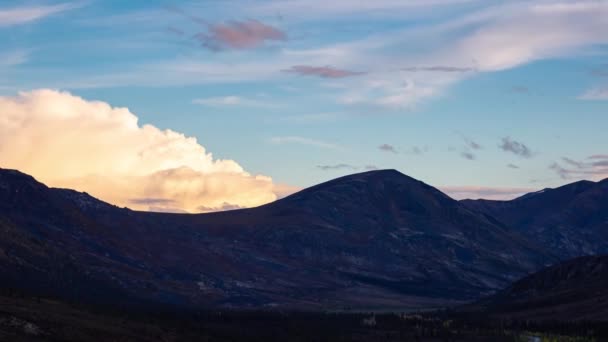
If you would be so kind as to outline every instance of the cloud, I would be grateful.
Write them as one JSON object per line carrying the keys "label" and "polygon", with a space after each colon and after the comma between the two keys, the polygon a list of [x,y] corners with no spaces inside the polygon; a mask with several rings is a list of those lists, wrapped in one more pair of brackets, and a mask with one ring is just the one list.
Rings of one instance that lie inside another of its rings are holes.
{"label": "cloud", "polygon": [[42,19],[49,16],[70,10],[80,7],[82,5],[75,3],[62,3],[64,4],[29,6],[0,9],[0,27],[5,27],[23,24]]}
{"label": "cloud", "polygon": [[521,168],[517,165],[510,163],[506,165],[508,166],[506,167],[513,169],[517,169]]}
{"label": "cloud", "polygon": [[387,144],[383,144],[379,146],[378,145],[378,149],[384,152],[397,153],[398,153],[396,149],[393,145]]}
{"label": "cloud", "polygon": [[525,94],[530,92],[530,90],[528,87],[524,86],[514,86],[510,88],[510,91],[514,93]]}
{"label": "cloud", "polygon": [[591,75],[598,77],[608,77],[608,64],[597,67],[590,70]]}
{"label": "cloud", "polygon": [[587,91],[578,97],[578,99],[583,100],[608,100],[608,88],[594,88]]}
{"label": "cloud", "polygon": [[198,104],[211,107],[239,107],[237,106],[246,107],[271,108],[277,107],[276,105],[253,99],[248,99],[237,96],[225,96],[221,97],[213,97],[196,99],[192,101],[194,104]]}
{"label": "cloud", "polygon": [[135,199],[130,199],[129,202],[138,205],[148,205],[152,206],[157,205],[162,205],[173,204],[174,200],[170,199],[158,198],[133,198]]}
{"label": "cloud", "polygon": [[474,154],[470,152],[466,152],[466,151],[461,153],[461,157],[468,160],[475,160],[476,158]]}
{"label": "cloud", "polygon": [[541,59],[567,55],[580,51],[580,48],[608,42],[608,37],[602,34],[608,25],[605,19],[608,12],[608,5],[602,1],[558,2],[515,2],[497,6],[477,13],[463,19],[457,24],[473,28],[472,32],[452,46],[448,46],[448,51],[452,50],[455,57],[462,53],[461,60],[469,60],[473,57],[480,71],[492,71],[503,70]]}
{"label": "cloud", "polygon": [[139,126],[137,117],[125,108],[114,108],[103,102],[86,100],[68,93],[51,90],[36,90],[11,97],[0,97],[0,166],[21,170],[52,186],[71,188],[87,192],[107,202],[140,210],[199,211],[199,207],[220,208],[226,203],[246,207],[256,206],[276,199],[272,179],[265,176],[248,174],[236,161],[215,159],[196,139],[171,130],[161,130],[151,125]]}
{"label": "cloud", "polygon": [[466,148],[474,150],[480,150],[484,148],[481,145],[470,138],[463,135],[461,135],[461,136],[465,143],[466,147]]}
{"label": "cloud", "polygon": [[304,76],[317,76],[323,78],[342,78],[360,75],[366,74],[363,72],[359,72],[347,70],[339,69],[333,67],[327,66],[320,67],[303,65],[297,65],[287,69],[282,72],[293,73]]}
{"label": "cloud", "polygon": [[278,119],[280,121],[295,124],[311,124],[328,122],[332,122],[337,120],[341,118],[345,114],[339,113],[328,112],[326,113],[319,113],[309,114],[295,115],[285,116]]}
{"label": "cloud", "polygon": [[0,53],[0,67],[10,67],[23,64],[27,62],[29,58],[29,53],[24,50],[19,50],[6,53]]}
{"label": "cloud", "polygon": [[315,167],[324,171],[333,170],[340,170],[344,169],[351,170],[356,170],[359,168],[358,167],[348,164],[337,164],[333,165],[318,165]]}
{"label": "cloud", "polygon": [[471,2],[471,0],[379,0],[372,1],[362,0],[335,0],[330,2],[322,0],[277,0],[264,2],[256,6],[256,11],[260,13],[271,13],[269,14],[281,13],[285,15],[293,15],[318,18],[328,16],[326,17],[342,16],[358,14],[368,16],[372,13],[385,13],[393,15],[396,13],[406,14],[417,9],[434,8],[433,7],[454,5]]}
{"label": "cloud", "polygon": [[459,73],[466,72],[475,71],[475,68],[471,67],[467,67],[445,66],[429,66],[427,67],[408,67],[402,68],[403,71],[418,72],[422,71],[433,72],[446,72],[450,73],[454,72]]}
{"label": "cloud", "polygon": [[[608,155],[599,154],[597,155],[592,155],[583,160],[575,160],[567,157],[563,157],[561,162],[554,162],[549,165],[549,169],[555,172],[561,179],[587,179],[589,178],[598,180],[608,177]],[[567,164],[565,167],[562,163]]]}
{"label": "cloud", "polygon": [[420,155],[429,151],[430,150],[429,146],[425,146],[427,145],[421,147],[419,146],[413,146],[405,151],[404,152],[405,154],[409,154]]}
{"label": "cloud", "polygon": [[350,164],[340,163],[341,164],[325,165],[317,165],[316,168],[317,168],[324,171],[341,170],[348,170],[355,171],[359,170],[368,171],[378,170],[379,168],[375,165],[368,165],[358,166]]}
{"label": "cloud", "polygon": [[584,163],[583,162],[579,162],[569,158],[565,157],[563,157],[562,160],[566,163],[572,166],[574,166],[578,168],[582,168],[584,167]]}
{"label": "cloud", "polygon": [[523,195],[536,190],[535,188],[515,187],[494,187],[472,186],[444,186],[439,189],[456,199],[481,199],[479,198],[494,200],[509,200]]}
{"label": "cloud", "polygon": [[213,50],[236,49],[249,49],[256,48],[269,41],[287,41],[287,35],[282,31],[274,27],[253,19],[244,21],[233,21],[225,23],[213,24],[207,24],[207,32],[202,32],[195,35],[195,38],[200,42],[203,47]]}
{"label": "cloud", "polygon": [[319,140],[311,139],[303,137],[297,136],[280,136],[278,137],[272,137],[270,140],[271,143],[276,144],[293,144],[291,143],[297,144],[313,146],[322,148],[335,149],[342,149],[338,145]]}
{"label": "cloud", "polygon": [[521,157],[526,158],[532,158],[532,153],[529,147],[523,143],[513,140],[509,137],[502,138],[502,142],[499,146],[503,151],[512,153]]}

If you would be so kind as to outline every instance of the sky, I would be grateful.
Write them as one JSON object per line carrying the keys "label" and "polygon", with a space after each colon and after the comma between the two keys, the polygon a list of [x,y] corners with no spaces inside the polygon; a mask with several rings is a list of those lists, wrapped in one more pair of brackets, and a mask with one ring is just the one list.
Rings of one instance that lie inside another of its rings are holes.
{"label": "sky", "polygon": [[255,206],[281,198],[297,190],[347,174],[377,169],[395,169],[443,190],[454,198],[512,199],[524,193],[584,179],[599,180],[608,176],[608,1],[368,0],[208,0],[204,1],[104,0],[61,1],[3,0],[0,9],[0,167],[22,170],[51,186],[75,188],[110,202],[138,210],[204,212]]}

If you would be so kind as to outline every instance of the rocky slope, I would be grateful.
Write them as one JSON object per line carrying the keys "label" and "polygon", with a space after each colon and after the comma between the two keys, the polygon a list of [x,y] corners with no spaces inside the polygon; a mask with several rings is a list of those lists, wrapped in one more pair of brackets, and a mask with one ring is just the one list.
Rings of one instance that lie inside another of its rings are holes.
{"label": "rocky slope", "polygon": [[273,203],[257,208],[202,215],[146,213],[115,207],[74,191],[49,188],[18,171],[0,170],[0,272],[8,285],[56,296],[84,301],[117,302],[136,305],[163,304],[185,307],[336,309],[405,309],[434,307],[474,299],[506,286],[514,280],[555,260],[553,255],[488,215],[481,214],[454,200],[432,187],[393,170],[374,171],[348,176],[315,186]]}

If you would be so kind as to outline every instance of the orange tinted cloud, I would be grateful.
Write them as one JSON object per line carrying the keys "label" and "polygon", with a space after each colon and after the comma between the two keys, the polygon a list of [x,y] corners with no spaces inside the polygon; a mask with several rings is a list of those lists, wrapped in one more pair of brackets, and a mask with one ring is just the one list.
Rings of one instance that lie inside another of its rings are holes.
{"label": "orange tinted cloud", "polygon": [[236,161],[216,159],[195,138],[170,130],[163,130],[151,125],[139,125],[137,117],[126,108],[115,108],[104,102],[86,100],[68,93],[51,90],[38,90],[22,93],[14,97],[0,97],[0,167],[14,168],[30,174],[51,186],[72,188],[89,193],[113,204],[143,210],[182,211],[195,212],[237,207],[248,207],[260,205],[276,199],[275,186],[270,177],[249,174]]}

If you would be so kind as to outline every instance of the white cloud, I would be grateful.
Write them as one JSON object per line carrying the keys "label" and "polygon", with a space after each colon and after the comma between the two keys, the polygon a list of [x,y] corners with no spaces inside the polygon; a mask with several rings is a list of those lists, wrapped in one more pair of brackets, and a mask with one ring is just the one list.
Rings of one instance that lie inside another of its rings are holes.
{"label": "white cloud", "polygon": [[225,96],[221,97],[213,97],[196,99],[192,101],[194,104],[198,104],[211,107],[248,107],[271,108],[276,108],[277,105],[255,99],[249,99],[237,96]]}
{"label": "white cloud", "polygon": [[369,15],[371,11],[375,13],[380,12],[389,14],[393,14],[397,11],[402,13],[402,15],[407,15],[407,11],[466,3],[475,1],[473,0],[377,0],[373,1],[365,0],[336,0],[329,2],[322,0],[274,0],[256,6],[254,12],[261,13],[279,13],[290,16],[292,15],[312,17],[323,17],[328,16],[362,14]]}
{"label": "white cloud", "polygon": [[50,90],[38,90],[22,93],[14,97],[0,97],[0,166],[22,170],[52,186],[67,187],[87,192],[111,203],[145,210],[153,207],[147,199],[156,199],[153,204],[156,209],[198,211],[202,208],[251,207],[275,200],[274,185],[270,177],[248,174],[236,161],[216,159],[193,138],[171,130],[161,130],[151,125],[139,126],[137,117],[125,108],[114,108],[103,102],[85,100],[67,93]]}
{"label": "white cloud", "polygon": [[297,144],[313,146],[322,148],[335,149],[341,149],[341,147],[335,144],[319,140],[312,139],[298,136],[281,136],[279,137],[274,137],[270,139],[270,142],[274,144]]}
{"label": "white cloud", "polygon": [[32,6],[9,8],[0,9],[0,27],[12,26],[22,24],[34,21],[56,14],[80,7],[80,5],[76,4],[63,3],[63,4]]}
{"label": "white cloud", "polygon": [[[362,38],[351,41],[329,43],[324,45],[310,44],[315,38],[305,39],[303,44],[294,44],[285,49],[275,49],[262,55],[246,53],[237,54],[222,54],[223,58],[196,55],[167,61],[147,62],[135,68],[102,75],[78,76],[79,80],[68,76],[62,78],[62,84],[53,84],[53,77],[47,77],[53,86],[77,88],[142,85],[149,86],[166,86],[252,82],[267,82],[290,77],[284,71],[299,65],[308,65],[317,67],[332,66],[341,70],[353,70],[366,73],[342,82],[332,82],[336,86],[322,95],[332,96],[337,103],[352,105],[364,109],[407,109],[423,101],[443,95],[450,86],[483,72],[492,72],[517,67],[536,60],[584,54],[594,47],[608,42],[608,1],[583,1],[571,2],[549,1],[518,1],[493,3],[474,1],[473,5],[464,7],[458,14],[438,16],[426,24],[413,25],[394,30],[381,30]],[[362,1],[339,0],[316,8],[310,1],[298,0],[266,2],[255,7],[226,5],[241,14],[254,13],[301,15],[305,22],[296,25],[296,29],[307,29],[308,25],[337,15],[380,11],[403,14],[407,9],[425,9],[446,8],[463,1],[404,1],[398,0]],[[207,105],[232,105],[249,99],[214,98],[200,100]],[[315,33],[325,35],[322,24]],[[408,11],[405,15],[417,16],[421,13]],[[470,72],[454,72],[454,70],[470,70]],[[319,87],[327,82],[319,80]],[[316,3],[322,0],[311,0]]]}
{"label": "white cloud", "polygon": [[0,53],[0,67],[9,67],[18,65],[23,64],[27,62],[29,57],[29,53],[24,50],[17,50],[10,52],[4,53]]}
{"label": "white cloud", "polygon": [[608,88],[595,88],[587,91],[578,97],[578,99],[583,100],[608,100]]}

